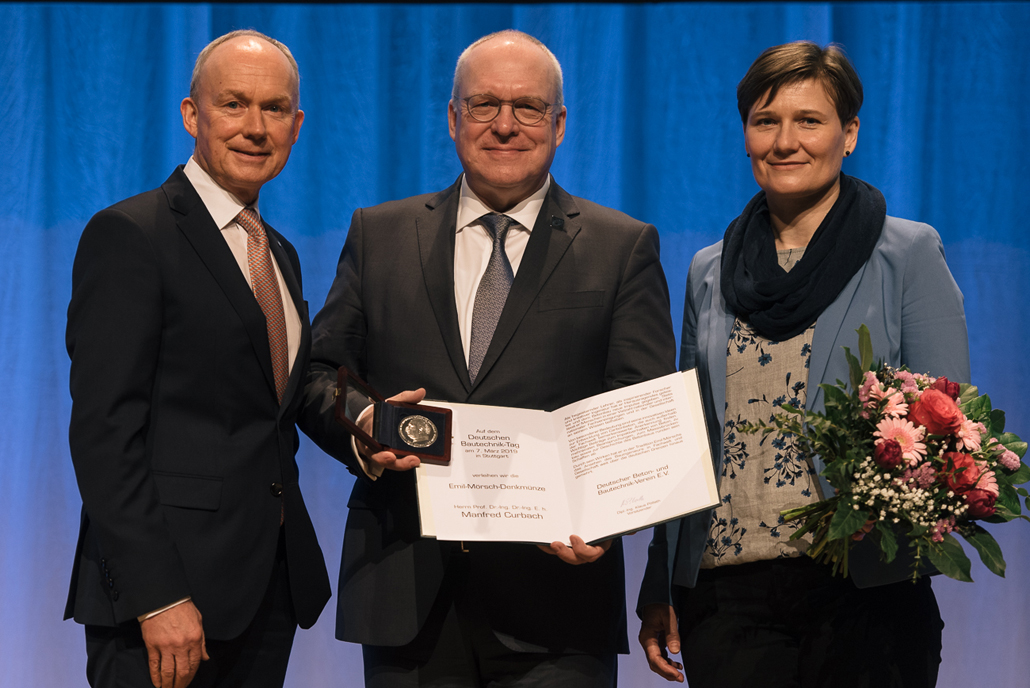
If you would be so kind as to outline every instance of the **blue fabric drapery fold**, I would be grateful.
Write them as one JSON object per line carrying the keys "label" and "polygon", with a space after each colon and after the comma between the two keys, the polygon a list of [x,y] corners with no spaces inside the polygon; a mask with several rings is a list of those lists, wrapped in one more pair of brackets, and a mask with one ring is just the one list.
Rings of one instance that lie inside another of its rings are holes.
{"label": "blue fabric drapery fold", "polygon": [[[412,5],[0,4],[0,119],[4,153],[0,177],[0,413],[0,468],[6,489],[0,504],[0,620],[0,662],[6,686],[85,685],[82,628],[61,621],[80,504],[65,440],[70,406],[63,336],[73,254],[88,217],[107,205],[160,184],[193,148],[178,115],[196,55],[211,38],[236,28],[256,28],[288,43],[300,63],[305,124],[286,170],[261,193],[261,212],[297,246],[303,264],[307,299],[316,311],[327,293],[352,209],[447,186],[460,171],[445,124],[454,62],[467,43],[491,31],[513,26],[541,38],[563,63],[569,131],[551,170],[564,188],[657,225],[678,328],[692,253],[716,240],[756,190],[744,150],[734,88],[752,60],[767,46],[797,39],[843,43],[862,77],[866,93],[857,148],[843,169],[883,190],[890,214],[933,224],[944,239],[951,268],[965,295],[975,382],[1008,412],[1009,429],[1030,435],[1030,412],[1022,397],[1030,369],[1022,344],[1030,333],[1024,266],[1030,264],[1030,235],[1021,219],[1030,173],[1022,132],[1030,98],[1030,5],[1015,3],[698,3],[641,4]],[[940,686],[1023,685],[1029,672],[1030,528],[1012,525],[993,529],[1007,553],[1009,577],[1001,581],[975,563],[973,586],[935,580],[946,628]],[[330,568],[336,567],[351,476],[307,442],[301,452],[302,481]],[[287,686],[356,685],[362,676],[359,650],[332,640],[333,613],[326,613],[313,631],[298,634]],[[648,536],[642,533],[627,542],[629,600],[634,600]],[[638,652],[620,662],[623,685],[658,685]]]}

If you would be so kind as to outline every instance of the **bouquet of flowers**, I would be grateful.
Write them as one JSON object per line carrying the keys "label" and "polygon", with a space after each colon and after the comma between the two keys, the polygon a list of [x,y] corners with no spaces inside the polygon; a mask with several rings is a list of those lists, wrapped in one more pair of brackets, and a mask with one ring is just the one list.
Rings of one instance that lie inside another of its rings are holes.
{"label": "bouquet of flowers", "polygon": [[820,456],[826,465],[822,474],[837,493],[829,499],[781,513],[784,520],[803,523],[791,536],[792,541],[810,532],[814,542],[807,552],[812,558],[832,564],[834,573],[848,574],[848,551],[853,542],[869,536],[877,543],[884,561],[893,561],[899,549],[899,536],[906,537],[913,554],[913,578],[917,578],[924,556],[941,572],[956,580],[971,581],[969,561],[955,533],[975,548],[989,571],[1004,577],[1005,564],[999,544],[977,521],[1001,523],[1028,516],[1021,514],[1020,497],[1030,511],[1030,498],[1025,488],[1016,486],[1030,481],[1030,468],[1022,460],[1028,445],[1014,434],[1004,432],[1005,415],[973,386],[874,363],[869,331],[863,324],[859,333],[859,359],[844,347],[850,371],[850,384],[823,385],[826,412],[818,413],[785,406],[769,420],[742,428],[745,432],[794,434],[803,452]]}

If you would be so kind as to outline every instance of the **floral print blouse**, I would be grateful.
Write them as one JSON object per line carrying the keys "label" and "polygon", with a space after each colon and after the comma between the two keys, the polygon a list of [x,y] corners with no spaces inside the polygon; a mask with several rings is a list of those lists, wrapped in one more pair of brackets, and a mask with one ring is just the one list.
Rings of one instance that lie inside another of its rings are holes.
{"label": "floral print blouse", "polygon": [[[784,402],[803,409],[807,398],[808,375],[814,324],[801,334],[782,342],[768,340],[755,333],[746,322],[738,318],[733,325],[728,344],[726,378],[726,403],[722,473],[719,485],[721,504],[714,512],[701,568],[709,568],[786,557],[797,557],[804,553],[811,541],[805,538],[790,542],[790,535],[800,524],[782,522],[778,512],[824,499],[812,463],[796,448],[792,434],[744,435],[735,429],[743,422],[768,421]],[[803,250],[778,250],[781,267],[788,271],[799,260]]]}

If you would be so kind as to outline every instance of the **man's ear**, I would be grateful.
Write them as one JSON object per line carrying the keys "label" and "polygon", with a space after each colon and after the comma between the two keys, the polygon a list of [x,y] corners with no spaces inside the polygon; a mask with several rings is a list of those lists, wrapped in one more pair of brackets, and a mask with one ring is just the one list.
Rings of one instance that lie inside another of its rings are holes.
{"label": "man's ear", "polygon": [[563,105],[560,112],[555,121],[556,133],[556,147],[562,143],[564,137],[567,114],[567,108]]}
{"label": "man's ear", "polygon": [[295,116],[293,127],[294,129],[293,133],[292,144],[296,144],[299,137],[299,133],[304,119],[304,113],[302,110],[298,110]]}
{"label": "man's ear", "polygon": [[193,138],[197,139],[197,122],[198,110],[196,104],[191,98],[187,97],[181,103],[180,108],[183,120],[184,127]]}

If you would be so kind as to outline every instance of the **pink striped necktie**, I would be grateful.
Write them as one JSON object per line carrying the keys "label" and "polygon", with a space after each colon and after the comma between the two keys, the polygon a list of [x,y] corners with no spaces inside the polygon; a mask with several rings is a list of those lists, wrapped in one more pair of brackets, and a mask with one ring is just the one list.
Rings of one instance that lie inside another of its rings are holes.
{"label": "pink striped necktie", "polygon": [[266,232],[255,211],[245,207],[236,217],[236,221],[248,234],[247,246],[249,268],[253,292],[258,303],[265,316],[276,391],[280,404],[285,392],[289,375],[288,358],[288,343],[282,298],[272,261]]}

